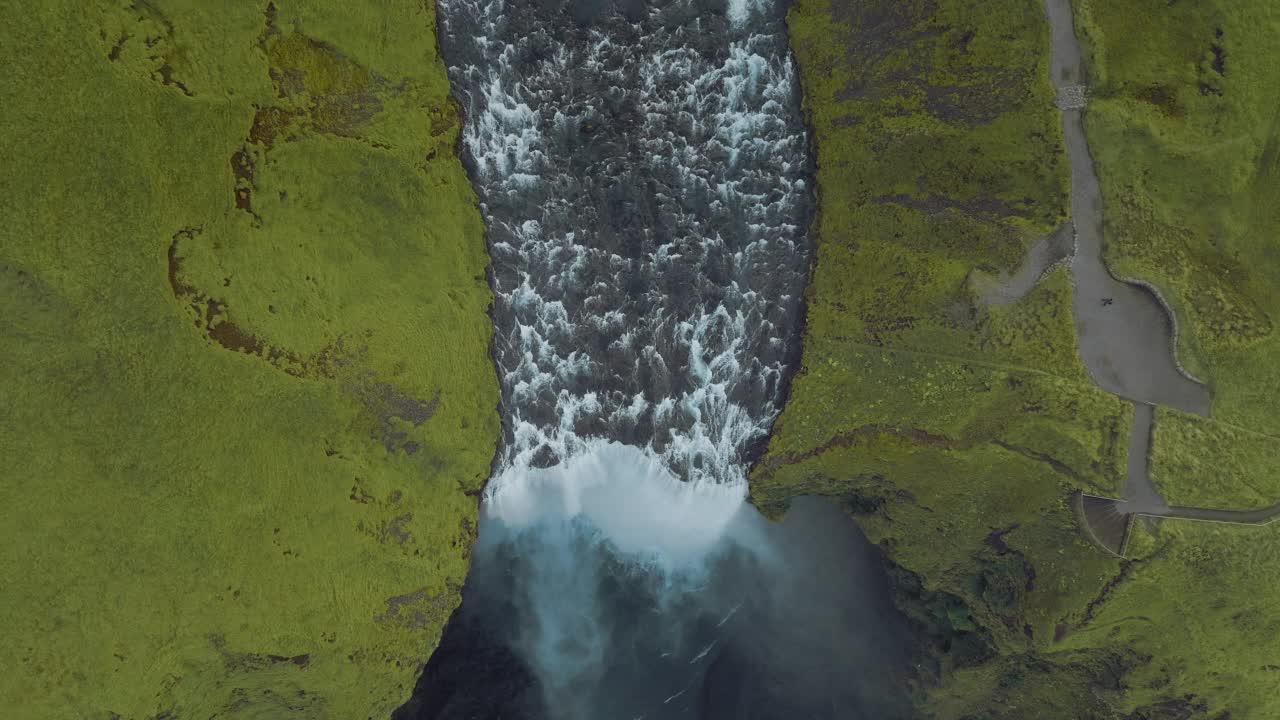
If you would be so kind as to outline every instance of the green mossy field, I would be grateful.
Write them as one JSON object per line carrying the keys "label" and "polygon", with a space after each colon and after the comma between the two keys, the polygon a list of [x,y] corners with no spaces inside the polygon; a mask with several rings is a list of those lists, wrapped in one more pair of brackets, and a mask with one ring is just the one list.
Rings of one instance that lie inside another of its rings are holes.
{"label": "green mossy field", "polygon": [[[1171,504],[1242,510],[1280,503],[1280,330],[1273,325],[1280,312],[1280,70],[1273,58],[1280,41],[1280,6],[1266,0],[1171,3],[1152,0],[1124,4],[1080,1],[1076,20],[1092,75],[1086,125],[1104,193],[1108,262],[1117,274],[1145,280],[1159,289],[1177,315],[1181,358],[1212,387],[1213,405],[1209,419],[1164,409],[1157,412],[1150,459],[1152,477]],[[1125,577],[1098,612],[1095,626],[1071,640],[1080,644],[1119,643],[1153,659],[1132,672],[1125,701],[1131,706],[1182,693],[1197,717],[1280,717],[1280,603],[1280,525],[1250,526],[1151,519],[1140,524]]]}
{"label": "green mossy field", "polygon": [[357,718],[385,716],[406,697],[458,599],[474,534],[477,501],[498,437],[497,385],[487,353],[490,333],[482,224],[455,149],[459,127],[435,44],[434,4],[393,0],[370,6],[296,0],[211,4],[190,0],[50,1],[4,5],[0,180],[0,450],[5,460],[0,476],[0,621],[7,633],[0,655],[0,708],[26,718]]}
{"label": "green mossy field", "polygon": [[1266,0],[1225,0],[1175,4],[1154,0],[1120,4],[1083,0],[1076,15],[1091,77],[1087,128],[1104,194],[1108,263],[1117,275],[1140,278],[1158,287],[1173,307],[1180,326],[1180,355],[1189,369],[1212,386],[1214,418],[1280,436],[1280,416],[1275,413],[1274,392],[1280,385],[1280,330],[1273,325],[1280,312],[1280,109],[1280,74],[1272,59],[1280,38],[1280,7]]}
{"label": "green mossy field", "polygon": [[1137,278],[1156,286],[1172,307],[1179,323],[1180,358],[1214,391],[1211,419],[1203,420],[1162,411],[1153,436],[1153,475],[1171,503],[1246,510],[1280,501],[1280,415],[1276,411],[1280,377],[1280,267],[1280,75],[1272,57],[1280,42],[1280,6],[1261,0],[1169,4],[1152,0],[1125,5],[1087,0],[1079,4],[1077,20],[1092,78],[1087,127],[1104,194],[1108,262],[1117,275]]}
{"label": "green mossy field", "polygon": [[[1248,718],[1280,715],[1274,693],[1280,614],[1274,604],[1278,526],[1244,527],[1183,521],[1141,521],[1123,561],[1084,542],[1070,499],[1076,490],[1116,497],[1123,477],[1132,408],[1093,386],[1077,358],[1069,278],[1053,270],[1024,299],[1005,307],[983,307],[978,290],[1016,266],[1028,246],[1066,220],[1067,166],[1048,74],[1048,29],[1041,1],[797,0],[788,18],[818,158],[818,245],[801,368],[768,450],[752,477],[752,501],[776,516],[796,494],[818,494],[841,504],[885,552],[899,604],[929,640],[916,701],[922,714],[938,718]],[[1280,500],[1274,403],[1280,372],[1270,324],[1280,303],[1275,234],[1280,185],[1272,176],[1278,72],[1269,63],[1280,10],[1264,4],[1082,2],[1077,12],[1093,72],[1087,127],[1106,195],[1107,259],[1116,273],[1155,284],[1179,315],[1181,358],[1215,390],[1213,419],[1158,411],[1151,472],[1173,503],[1248,508]]]}
{"label": "green mossy field", "polygon": [[917,699],[923,711],[941,717],[1048,717],[1076,718],[1083,707],[1106,707],[1102,698],[1074,696],[1118,658],[1110,648],[1054,653],[1056,639],[1089,621],[1088,604],[1120,570],[1118,559],[1101,554],[1080,535],[1071,500],[1075,491],[1116,494],[1123,472],[1132,407],[1093,386],[1077,355],[1069,278],[1061,268],[1048,273],[1031,293],[1010,306],[988,307],[978,288],[1017,267],[1030,245],[1066,221],[1068,169],[1048,74],[1048,28],[1041,5],[1031,0],[882,3],[863,0],[798,0],[789,14],[789,23],[817,151],[818,245],[801,367],[767,452],[752,477],[752,501],[776,516],[796,494],[826,495],[845,507],[892,562],[900,604],[931,639],[934,661]]}
{"label": "green mossy field", "polygon": [[1150,458],[1151,477],[1167,501],[1176,506],[1236,510],[1245,510],[1270,506],[1280,502],[1280,440],[1269,434],[1162,407],[1156,414]]}
{"label": "green mossy field", "polygon": [[[1165,704],[1182,709],[1185,718],[1271,718],[1280,713],[1280,701],[1274,693],[1280,667],[1280,595],[1276,592],[1280,569],[1280,524],[1253,526],[1206,522],[1142,519],[1136,526],[1120,581],[1109,588],[1105,601],[1097,605],[1093,623],[1064,639],[1063,648],[1126,647],[1139,660],[1121,678],[1123,692],[1117,705],[1122,712]],[[1168,718],[1154,713],[1137,717]]]}

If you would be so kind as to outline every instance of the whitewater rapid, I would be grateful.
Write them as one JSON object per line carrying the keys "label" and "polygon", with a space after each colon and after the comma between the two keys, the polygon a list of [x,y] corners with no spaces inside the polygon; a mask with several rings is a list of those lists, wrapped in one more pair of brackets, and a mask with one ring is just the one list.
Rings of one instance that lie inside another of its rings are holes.
{"label": "whitewater rapid", "polygon": [[807,231],[812,205],[806,138],[782,15],[768,0],[731,0],[728,5],[683,0],[649,3],[510,3],[503,0],[440,0],[442,47],[465,118],[464,150],[488,230],[496,333],[494,353],[501,380],[505,436],[487,498],[491,500],[536,476],[528,471],[552,467],[615,442],[643,449],[681,481],[735,485],[734,502],[743,498],[744,460],[776,416],[796,343],[810,253]]}

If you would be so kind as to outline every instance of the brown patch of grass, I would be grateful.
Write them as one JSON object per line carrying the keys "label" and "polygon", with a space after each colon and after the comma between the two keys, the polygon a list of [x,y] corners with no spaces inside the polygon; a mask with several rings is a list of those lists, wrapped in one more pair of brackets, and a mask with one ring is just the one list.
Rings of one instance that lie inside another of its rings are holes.
{"label": "brown patch of grass", "polygon": [[107,55],[108,61],[115,62],[119,60],[125,44],[130,37],[129,33],[121,33],[121,34],[115,43],[110,49]]}
{"label": "brown patch of grass", "polygon": [[299,116],[299,113],[277,107],[257,108],[247,138],[248,142],[260,145],[265,150],[269,150],[280,135],[289,129]]}
{"label": "brown patch of grass", "polygon": [[235,183],[234,197],[235,207],[253,216],[257,222],[261,223],[261,219],[252,208],[252,200],[254,165],[252,157],[247,148],[243,146],[230,157],[230,164]]}
{"label": "brown patch of grass", "polygon": [[382,623],[394,622],[403,626],[414,629],[424,627],[433,619],[445,619],[451,610],[447,604],[448,594],[431,594],[426,586],[407,593],[386,599],[386,612],[374,617],[375,622]]}
{"label": "brown patch of grass", "polygon": [[1164,116],[1172,118],[1181,118],[1185,113],[1178,101],[1176,93],[1173,88],[1167,85],[1152,85],[1137,92],[1135,97],[1140,100],[1156,107]]}
{"label": "brown patch of grass", "polygon": [[167,62],[160,66],[156,72],[162,84],[174,87],[181,91],[186,97],[194,97],[194,93],[181,81],[174,76],[174,68]]}
{"label": "brown patch of grass", "polygon": [[194,314],[196,327],[203,329],[209,338],[225,349],[261,357],[280,369],[297,376],[302,376],[308,370],[308,364],[301,356],[285,349],[268,345],[262,339],[243,329],[231,321],[226,302],[201,292],[182,278],[182,259],[179,253],[179,245],[183,240],[192,241],[201,234],[201,228],[183,228],[173,235],[167,251],[167,273],[169,285],[175,298],[186,301]]}

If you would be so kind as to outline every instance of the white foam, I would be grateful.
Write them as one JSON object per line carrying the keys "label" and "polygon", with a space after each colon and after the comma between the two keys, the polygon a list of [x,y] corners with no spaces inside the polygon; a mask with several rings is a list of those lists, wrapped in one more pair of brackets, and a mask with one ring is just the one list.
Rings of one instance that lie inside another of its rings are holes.
{"label": "white foam", "polygon": [[611,543],[613,549],[640,561],[672,569],[694,567],[723,536],[726,528],[743,507],[745,483],[686,483],[675,476],[657,454],[642,448],[594,439],[562,463],[550,468],[508,467],[488,485],[484,510],[487,520],[501,523],[509,534],[548,524],[562,524],[580,521],[600,532],[599,541]]}
{"label": "white foam", "polygon": [[728,0],[728,16],[735,25],[744,25],[750,18],[752,12],[761,9],[765,4],[765,0]]}

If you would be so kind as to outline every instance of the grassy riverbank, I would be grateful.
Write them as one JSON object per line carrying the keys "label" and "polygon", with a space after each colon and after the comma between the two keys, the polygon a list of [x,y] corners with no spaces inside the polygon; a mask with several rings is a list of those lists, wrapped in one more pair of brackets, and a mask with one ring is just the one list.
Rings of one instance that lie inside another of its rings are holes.
{"label": "grassy riverbank", "polygon": [[985,307],[979,297],[983,279],[1013,270],[1031,244],[1066,220],[1067,168],[1048,72],[1048,31],[1041,5],[1030,0],[888,3],[857,0],[799,0],[788,17],[818,154],[819,242],[802,366],[767,453],[753,476],[752,498],[775,514],[797,493],[825,494],[843,504],[894,564],[899,600],[931,639],[942,683],[917,699],[940,717],[1028,717],[1075,717],[1104,700],[1080,691],[1124,658],[1110,647],[1055,654],[1054,641],[1090,620],[1088,606],[1121,566],[1083,541],[1068,502],[1074,489],[1113,494],[1123,473],[1130,409],[1090,383],[1076,353],[1069,283],[1063,270],[1052,271],[1025,299],[1005,308]]}
{"label": "grassy riverbank", "polygon": [[433,6],[405,0],[367,9],[296,0],[212,6],[188,0],[130,3],[41,2],[4,9],[5,96],[0,264],[1,447],[8,462],[0,473],[0,571],[7,580],[0,617],[10,634],[1,653],[0,704],[30,718],[258,717],[345,718],[385,715],[405,698],[457,600],[474,531],[476,492],[485,479],[497,433],[496,383],[486,354],[490,331],[481,222],[454,147],[459,129],[435,47]]}

